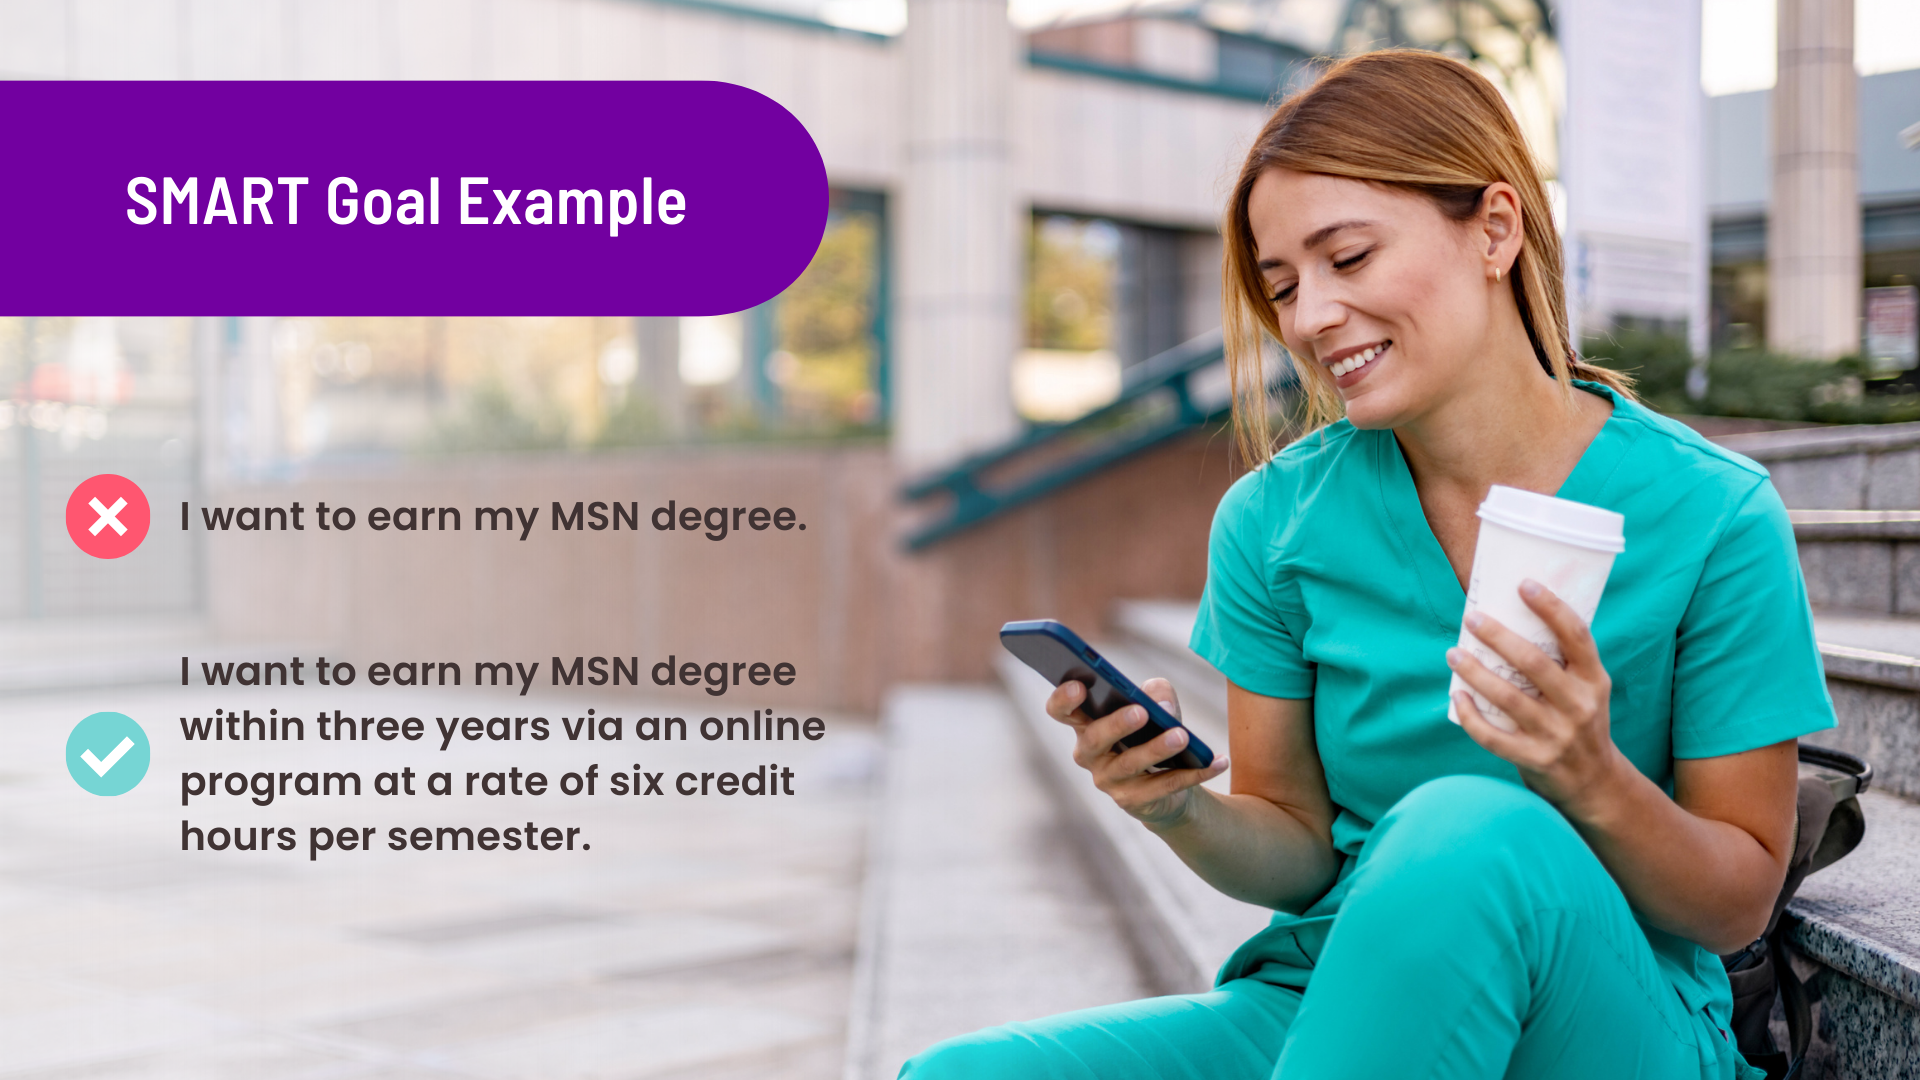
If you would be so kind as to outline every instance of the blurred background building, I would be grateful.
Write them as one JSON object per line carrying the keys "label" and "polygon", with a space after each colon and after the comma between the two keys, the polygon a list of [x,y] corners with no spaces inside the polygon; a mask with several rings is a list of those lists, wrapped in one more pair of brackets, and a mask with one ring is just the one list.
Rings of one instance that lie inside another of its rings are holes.
{"label": "blurred background building", "polygon": [[[0,7],[0,75],[13,78],[716,78],[751,86],[788,107],[816,137],[833,191],[819,254],[792,287],[754,310],[703,318],[9,317],[0,320],[0,621],[149,614],[218,634],[459,641],[470,625],[387,616],[396,586],[423,610],[471,576],[479,539],[448,540],[398,587],[363,555],[304,548],[295,563],[265,565],[221,536],[158,527],[137,559],[95,566],[63,537],[63,501],[78,478],[109,470],[137,477],[159,507],[247,498],[263,502],[509,484],[532,506],[593,475],[639,499],[733,502],[754,482],[841,523],[810,534],[804,554],[747,572],[741,595],[802,580],[790,621],[743,631],[701,596],[672,591],[694,564],[634,558],[622,602],[572,619],[583,597],[558,586],[533,600],[524,634],[667,641],[667,631],[719,643],[743,633],[814,650],[829,699],[867,707],[897,677],[981,675],[999,619],[1045,610],[1099,623],[1113,596],[1197,595],[1210,505],[1234,472],[1218,430],[1226,395],[1218,360],[1220,207],[1241,153],[1275,101],[1339,55],[1399,44],[1440,50],[1472,62],[1501,86],[1534,144],[1568,240],[1570,305],[1591,353],[1629,336],[1669,343],[1688,411],[1713,411],[1705,387],[1736,384],[1742,356],[1844,357],[1897,391],[1915,365],[1911,289],[1920,259],[1920,29],[1910,4],[1869,1],[1723,0],[1236,0],[1075,6],[1052,0],[370,0],[266,3],[25,0]],[[1862,287],[1881,287],[1906,341],[1887,356],[1862,358]],[[1845,378],[1803,364],[1831,400]],[[1122,524],[1152,518],[1165,524],[1127,541]]]}
{"label": "blurred background building", "polygon": [[[1776,91],[1770,88],[1726,94],[1708,99],[1709,185],[1707,198],[1712,239],[1712,338],[1715,348],[1751,347],[1765,340],[1768,322],[1768,271],[1769,213],[1774,177],[1769,165],[1773,140],[1772,102]],[[1920,130],[1913,129],[1920,114],[1920,68],[1867,74],[1857,80],[1858,242],[1862,284],[1868,288],[1920,283],[1920,151]]]}

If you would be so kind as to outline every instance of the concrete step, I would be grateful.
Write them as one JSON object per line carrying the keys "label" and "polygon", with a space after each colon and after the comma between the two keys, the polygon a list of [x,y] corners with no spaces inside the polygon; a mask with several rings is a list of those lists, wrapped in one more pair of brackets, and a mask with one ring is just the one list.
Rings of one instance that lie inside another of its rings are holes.
{"label": "concrete step", "polygon": [[885,775],[870,836],[847,1054],[847,1080],[890,1080],[908,1058],[941,1039],[1004,1022],[1148,996],[1151,988],[1136,964],[1124,923],[1080,856],[1029,753],[1027,736],[1006,696],[994,687],[906,686],[895,689],[884,706]]}
{"label": "concrete step", "polygon": [[1817,609],[1815,626],[1840,727],[1809,737],[1808,743],[1845,750],[1867,759],[1875,768],[1874,788],[1913,799],[1920,798],[1920,618]]}
{"label": "concrete step", "polygon": [[1861,798],[1868,826],[1861,846],[1849,856],[1805,881],[1788,910],[1801,920],[1793,939],[1806,956],[1819,963],[1815,978],[1821,997],[1820,1037],[1809,1059],[1808,1077],[1920,1077],[1920,804],[1871,790]]}
{"label": "concrete step", "polygon": [[[1920,1077],[1920,803],[1901,796],[1920,792],[1920,619],[1819,611],[1815,628],[1842,726],[1807,741],[1863,755],[1876,766],[1875,790],[1862,797],[1869,828],[1858,851],[1804,883],[1789,910],[1801,920],[1795,938],[1813,964],[1824,999],[1820,1034],[1804,1077]],[[1142,679],[1161,673],[1173,680],[1184,702],[1215,703],[1224,716],[1225,679],[1186,647],[1198,606],[1192,603],[1134,601],[1116,605],[1115,620],[1121,646],[1129,650],[1139,668],[1122,668]]]}
{"label": "concrete step", "polygon": [[1834,510],[1800,509],[1790,511],[1810,599],[1816,607],[1905,615],[1920,615],[1920,510]]}
{"label": "concrete step", "polygon": [[1811,509],[1863,510],[1920,508],[1920,423],[1848,425],[1782,430],[1714,437],[1712,441],[1764,464],[1787,506]]}

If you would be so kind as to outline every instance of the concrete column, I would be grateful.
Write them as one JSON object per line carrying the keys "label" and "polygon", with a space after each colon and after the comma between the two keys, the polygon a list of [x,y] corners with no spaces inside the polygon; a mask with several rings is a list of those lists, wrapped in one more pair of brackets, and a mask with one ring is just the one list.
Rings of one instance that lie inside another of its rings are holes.
{"label": "concrete column", "polygon": [[639,373],[634,386],[648,398],[655,409],[665,434],[673,438],[683,437],[687,430],[685,391],[679,368],[680,337],[678,317],[640,317],[633,320],[639,362]]}
{"label": "concrete column", "polygon": [[1862,280],[1861,215],[1858,192],[1857,109],[1858,78],[1853,65],[1853,0],[1778,0],[1778,78],[1771,97],[1773,130],[1772,191],[1768,222],[1768,345],[1776,351],[1807,357],[1832,358],[1858,351]]}
{"label": "concrete column", "polygon": [[227,346],[226,318],[194,317],[192,324],[192,351],[196,397],[195,446],[199,467],[195,492],[197,496],[225,484],[230,453],[226,407],[227,387],[224,358]]}
{"label": "concrete column", "polygon": [[275,319],[267,317],[223,317],[196,320],[194,349],[199,406],[202,486],[216,488],[235,481],[258,480],[285,462],[285,444],[281,394],[281,375],[273,341]]}
{"label": "concrete column", "polygon": [[1012,183],[1010,108],[1019,40],[1008,19],[1006,0],[911,0],[904,39],[906,119],[904,176],[897,243],[898,283],[893,442],[895,461],[910,472],[933,468],[1003,440],[1019,430],[1010,389],[1011,362],[1020,341],[1021,240],[1024,208],[1019,204]]}

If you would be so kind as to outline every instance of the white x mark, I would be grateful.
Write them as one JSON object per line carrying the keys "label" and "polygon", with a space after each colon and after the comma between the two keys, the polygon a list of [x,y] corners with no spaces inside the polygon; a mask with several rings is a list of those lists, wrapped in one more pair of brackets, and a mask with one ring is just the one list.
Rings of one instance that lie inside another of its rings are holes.
{"label": "white x mark", "polygon": [[124,498],[119,498],[111,508],[103,506],[97,498],[92,498],[89,505],[101,516],[90,528],[90,534],[98,536],[103,528],[111,526],[118,535],[124,536],[129,530],[117,520],[117,514],[128,505]]}

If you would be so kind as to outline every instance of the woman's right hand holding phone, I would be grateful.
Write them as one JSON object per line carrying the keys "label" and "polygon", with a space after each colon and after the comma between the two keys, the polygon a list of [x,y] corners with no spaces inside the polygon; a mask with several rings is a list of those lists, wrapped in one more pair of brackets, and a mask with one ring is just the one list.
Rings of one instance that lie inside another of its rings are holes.
{"label": "woman's right hand holding phone", "polygon": [[[1130,814],[1156,831],[1178,825],[1191,809],[1195,787],[1224,773],[1229,765],[1226,755],[1218,755],[1207,768],[1148,771],[1154,766],[1180,752],[1188,743],[1186,729],[1177,726],[1138,746],[1124,747],[1119,741],[1148,723],[1147,711],[1139,705],[1127,705],[1101,718],[1091,718],[1083,711],[1088,689],[1080,682],[1070,680],[1057,686],[1045,704],[1049,716],[1076,729],[1074,762],[1089,771],[1096,786]],[[1168,680],[1155,678],[1142,683],[1140,689],[1178,719],[1181,715],[1177,697]]]}

